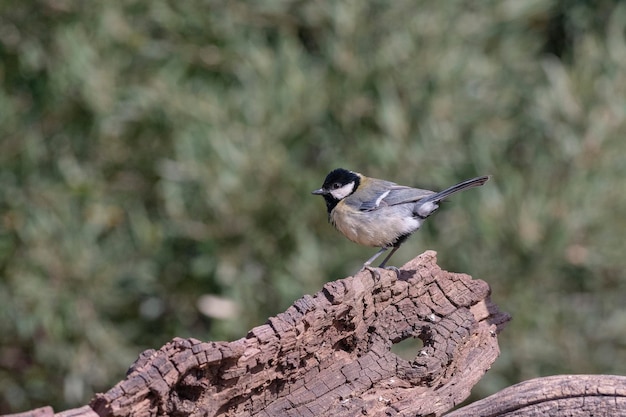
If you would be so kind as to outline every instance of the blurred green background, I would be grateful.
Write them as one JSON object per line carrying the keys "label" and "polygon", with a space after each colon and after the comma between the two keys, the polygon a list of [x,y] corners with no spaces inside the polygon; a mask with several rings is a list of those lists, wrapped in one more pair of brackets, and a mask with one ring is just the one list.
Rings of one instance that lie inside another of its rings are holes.
{"label": "blurred green background", "polygon": [[323,199],[309,195],[330,169],[341,166],[408,185],[438,190],[477,174],[494,175],[485,187],[456,196],[395,254],[392,264],[400,265],[427,249],[437,250],[441,267],[490,282],[494,301],[514,318],[500,338],[501,356],[473,392],[476,399],[528,378],[563,373],[626,373],[626,217],[626,4],[619,1],[512,0],[504,1],[200,1],[134,0],[120,1],[34,0],[0,4],[0,414],[49,404],[60,410],[85,404],[93,394],[111,388],[143,349],[160,347],[175,336],[234,341],[305,294],[317,292],[325,282],[352,274],[375,250],[354,245],[328,226]]}

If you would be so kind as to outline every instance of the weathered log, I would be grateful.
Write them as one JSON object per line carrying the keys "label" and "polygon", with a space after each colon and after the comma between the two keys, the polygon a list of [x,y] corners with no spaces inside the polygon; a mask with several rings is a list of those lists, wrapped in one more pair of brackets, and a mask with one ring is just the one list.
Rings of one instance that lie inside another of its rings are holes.
{"label": "weathered log", "polygon": [[[436,264],[436,252],[428,251],[408,263],[397,272],[383,269],[366,269],[353,276],[326,284],[319,293],[302,297],[283,313],[269,319],[267,323],[251,330],[246,337],[232,342],[203,342],[192,339],[176,339],[159,349],[144,352],[131,368],[126,378],[107,392],[95,396],[91,403],[92,410],[100,416],[277,416],[346,416],[441,415],[467,398],[471,389],[489,368],[499,354],[497,335],[510,318],[489,301],[489,285],[467,275],[443,271]],[[420,338],[424,345],[411,360],[402,359],[391,351],[391,346],[408,338]]]}
{"label": "weathered log", "polygon": [[522,417],[564,416],[573,417],[604,416],[626,416],[626,377],[610,375],[559,375],[532,379],[507,388],[484,399],[475,402],[445,415],[447,417],[462,417],[471,416],[494,417]]}
{"label": "weathered log", "polygon": [[3,417],[54,417],[54,411],[51,406],[44,407],[28,411],[22,413],[18,413],[4,416]]}
{"label": "weathered log", "polygon": [[90,406],[84,406],[80,408],[73,409],[58,413],[55,414],[53,408],[49,406],[40,408],[21,413],[6,415],[0,417],[99,417],[93,410]]}
{"label": "weathered log", "polygon": [[[442,415],[467,397],[470,389],[487,370],[498,354],[496,335],[510,318],[490,302],[488,285],[465,275],[442,271],[435,263],[435,252],[426,252],[403,267],[399,272],[377,269],[364,270],[355,276],[329,283],[316,295],[303,297],[285,312],[268,320],[266,324],[252,329],[245,338],[229,343],[176,339],[157,350],[144,351],[129,370],[126,378],[106,393],[96,395],[91,405],[55,414],[50,406],[11,416],[14,417],[195,416],[345,416]],[[445,417],[478,416],[545,416],[626,415],[626,377],[605,375],[567,375],[539,378],[521,383],[451,412]],[[406,338],[420,338],[424,346],[411,361],[406,361],[392,353],[391,346]]]}
{"label": "weathered log", "polygon": [[[489,368],[499,353],[496,334],[509,317],[489,302],[489,285],[466,275],[444,272],[436,264],[435,252],[427,252],[405,265],[398,273],[382,269],[363,270],[355,276],[329,283],[317,294],[299,299],[289,309],[250,331],[246,337],[230,343],[177,339],[157,351],[145,352],[122,382],[106,393],[97,395],[91,405],[100,416],[150,416],[159,415],[182,416],[336,416],[377,415],[418,415],[441,414],[463,401],[469,394],[471,388]],[[424,346],[412,361],[402,359],[391,352],[392,345],[410,337],[422,339]]]}

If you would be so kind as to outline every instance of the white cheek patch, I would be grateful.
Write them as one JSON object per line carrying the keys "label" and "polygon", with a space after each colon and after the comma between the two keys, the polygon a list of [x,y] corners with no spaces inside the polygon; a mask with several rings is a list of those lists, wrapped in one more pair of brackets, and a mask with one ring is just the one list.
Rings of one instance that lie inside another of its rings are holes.
{"label": "white cheek patch", "polygon": [[338,200],[342,200],[353,192],[355,186],[355,182],[351,182],[335,190],[330,191],[330,193],[334,198]]}

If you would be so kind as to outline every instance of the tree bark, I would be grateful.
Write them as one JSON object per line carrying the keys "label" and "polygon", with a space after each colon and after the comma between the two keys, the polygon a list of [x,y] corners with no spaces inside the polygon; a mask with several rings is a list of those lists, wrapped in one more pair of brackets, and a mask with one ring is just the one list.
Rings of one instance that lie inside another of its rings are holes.
{"label": "tree bark", "polygon": [[560,375],[534,379],[517,384],[488,397],[461,408],[446,415],[446,417],[462,417],[471,416],[494,417],[518,417],[560,416],[577,417],[600,416],[626,416],[626,377],[610,375]]}
{"label": "tree bark", "polygon": [[[86,412],[94,412],[101,417],[126,416],[254,416],[265,417],[288,416],[392,416],[441,415],[467,398],[471,389],[500,354],[496,336],[510,318],[491,303],[489,285],[467,275],[443,271],[436,265],[436,253],[428,250],[396,271],[374,268],[362,270],[354,276],[328,283],[315,295],[305,295],[283,313],[269,319],[266,324],[253,328],[244,338],[231,342],[203,342],[192,339],[175,339],[158,350],[145,350],[129,370],[126,378],[107,392],[95,396]],[[424,345],[411,360],[402,359],[391,351],[392,346],[408,338],[420,338]]]}
{"label": "tree bark", "polygon": [[[131,369],[126,379],[106,393],[97,395],[91,405],[100,416],[268,416],[295,416],[417,415],[442,414],[468,397],[471,388],[489,368],[499,354],[496,335],[509,318],[490,302],[488,284],[465,275],[442,271],[436,264],[436,253],[429,251],[410,262],[398,272],[381,269],[366,269],[354,276],[326,284],[322,290],[313,296],[306,295],[284,312],[251,330],[246,337],[230,343],[176,339],[159,350],[145,352]],[[392,345],[408,338],[420,338],[424,346],[410,362],[391,353]]]}
{"label": "tree bark", "polygon": [[[105,393],[97,394],[90,405],[55,414],[50,406],[11,416],[13,417],[214,416],[234,417],[245,416],[440,416],[545,416],[626,415],[626,377],[605,375],[569,375],[538,378],[512,386],[484,399],[445,414],[468,396],[471,388],[489,368],[498,355],[497,335],[510,318],[490,302],[488,284],[465,275],[443,271],[436,264],[436,253],[428,251],[408,263],[399,272],[375,268],[363,270],[354,276],[328,283],[316,295],[303,297],[287,310],[250,331],[246,337],[232,342],[203,342],[192,339],[175,339],[158,350],[146,350],[130,368],[125,379]],[[395,355],[390,347],[407,338],[420,338],[424,346],[408,361]]]}

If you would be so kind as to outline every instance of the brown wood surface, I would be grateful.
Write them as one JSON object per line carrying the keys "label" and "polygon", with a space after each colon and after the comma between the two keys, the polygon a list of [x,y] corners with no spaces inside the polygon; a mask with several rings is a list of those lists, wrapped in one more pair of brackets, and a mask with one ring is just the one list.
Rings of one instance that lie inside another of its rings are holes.
{"label": "brown wood surface", "polygon": [[575,417],[602,416],[626,416],[626,377],[610,375],[561,375],[534,379],[523,382],[507,388],[493,395],[466,406],[446,415],[446,417],[461,417],[472,416],[493,417],[497,416],[516,417],[562,416]]}
{"label": "brown wood surface", "polygon": [[[430,250],[406,264],[398,273],[382,269],[363,270],[355,276],[328,283],[318,294],[304,296],[283,313],[269,319],[267,323],[251,330],[246,337],[229,343],[176,339],[159,350],[144,352],[124,380],[107,392],[96,396],[91,405],[100,416],[311,416],[416,415],[441,414],[466,399],[472,387],[489,368],[499,354],[496,334],[510,318],[489,301],[489,285],[468,275],[445,272],[436,265],[436,254]],[[392,345],[410,337],[422,339],[424,346],[411,361],[404,360],[391,352]]]}
{"label": "brown wood surface", "polygon": [[[246,337],[233,342],[203,342],[192,339],[176,339],[157,350],[144,351],[131,367],[126,378],[107,392],[96,395],[91,405],[55,414],[50,406],[18,414],[11,417],[198,416],[406,416],[445,415],[449,417],[472,416],[626,416],[626,377],[607,375],[561,375],[530,380],[505,389],[491,396],[445,414],[468,396],[471,388],[489,368],[498,355],[497,334],[510,318],[490,302],[488,284],[465,275],[446,272],[437,267],[434,252],[429,251],[409,262],[398,273],[380,269],[363,270],[355,276],[328,283],[315,295],[302,298],[286,311],[250,331]],[[424,345],[411,360],[404,360],[391,352],[392,345],[408,338],[420,338]]]}

